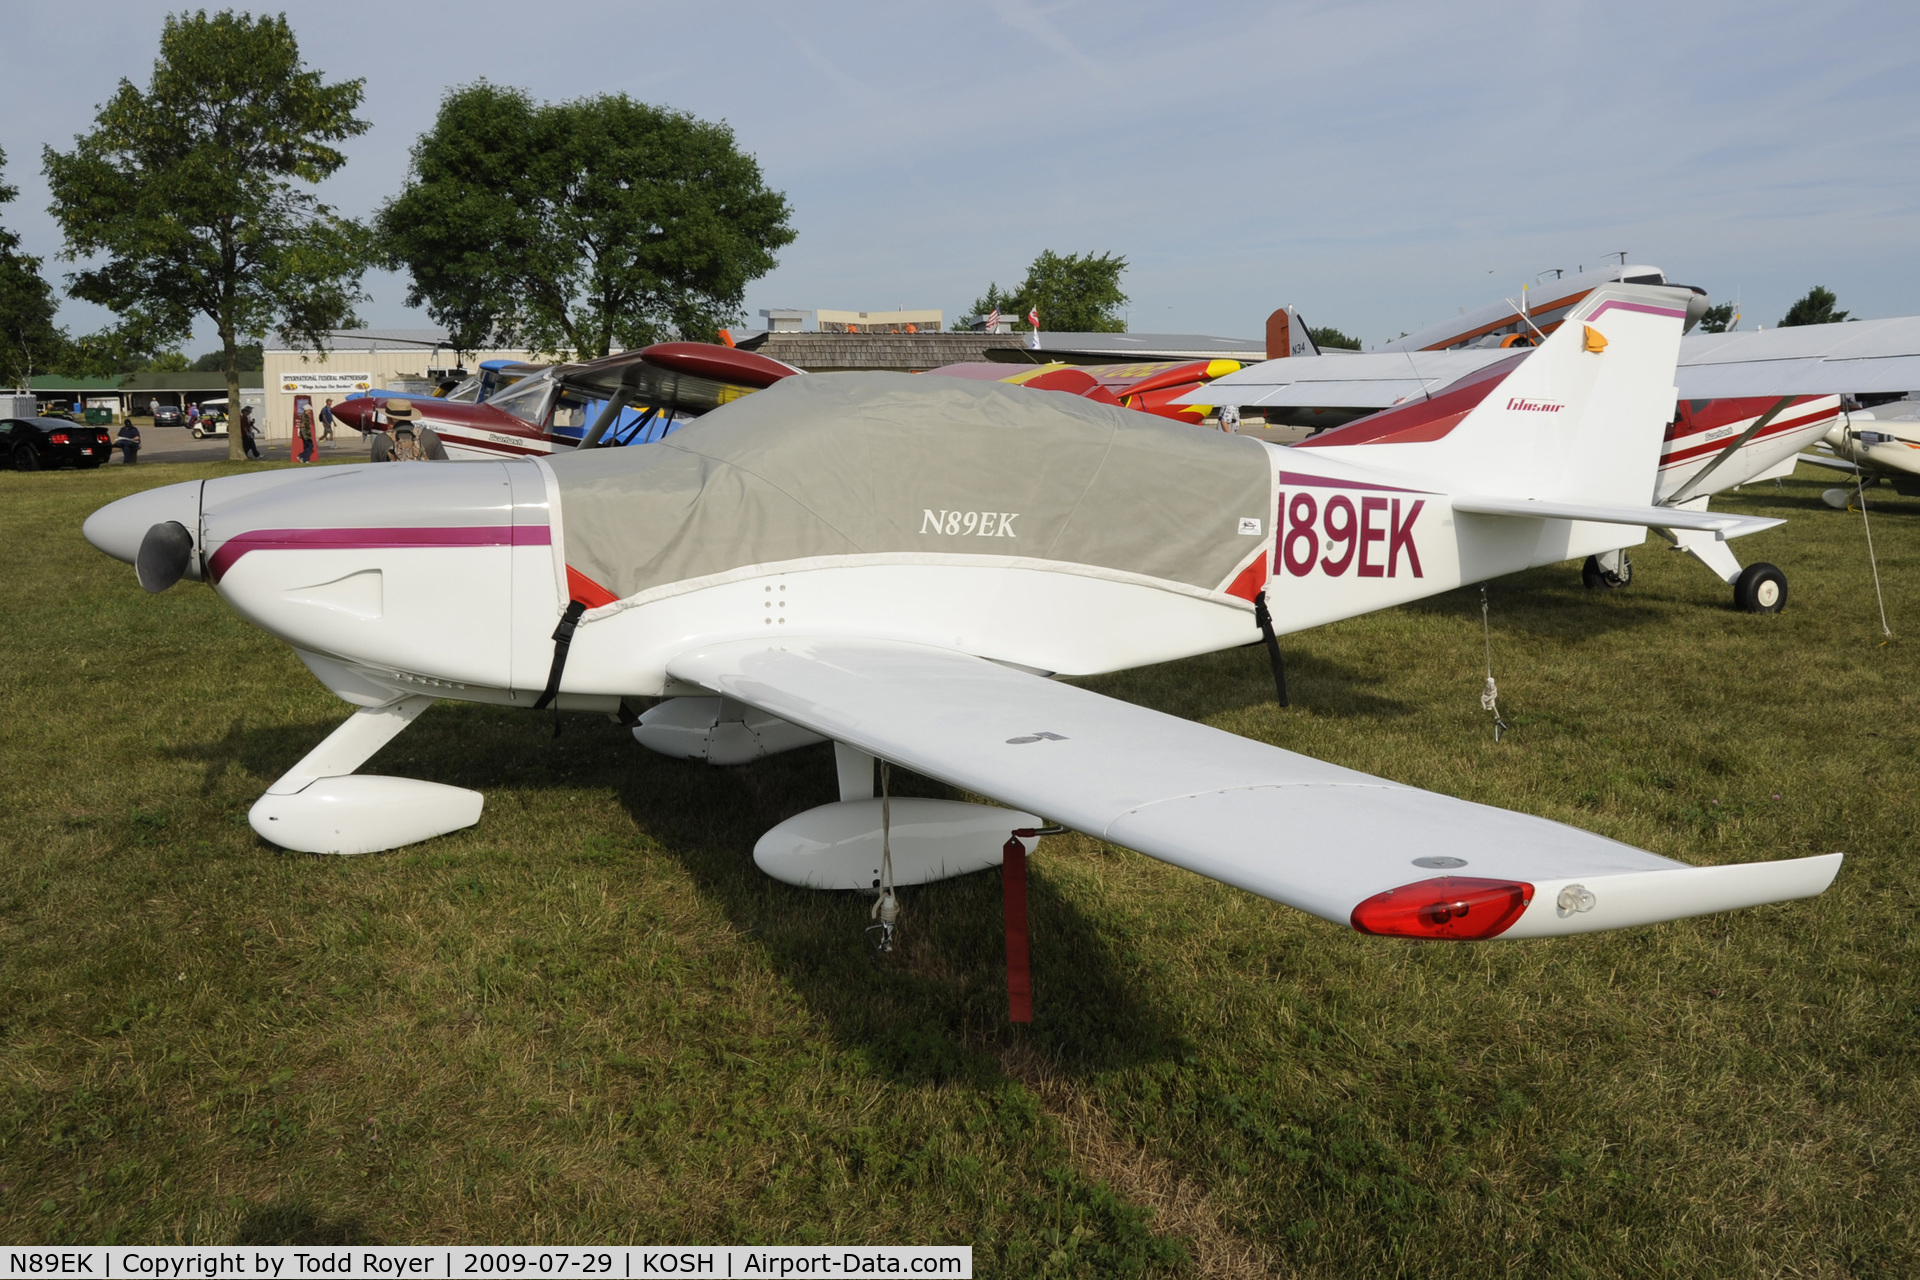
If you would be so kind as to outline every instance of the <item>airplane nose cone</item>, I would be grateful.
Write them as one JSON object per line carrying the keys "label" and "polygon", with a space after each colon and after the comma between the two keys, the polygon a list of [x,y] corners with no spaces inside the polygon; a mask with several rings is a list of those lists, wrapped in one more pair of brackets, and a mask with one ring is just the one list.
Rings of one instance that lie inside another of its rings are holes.
{"label": "airplane nose cone", "polygon": [[353,429],[364,432],[378,429],[375,417],[379,402],[369,397],[350,398],[334,406],[334,413],[336,421]]}
{"label": "airplane nose cone", "polygon": [[[83,535],[97,549],[128,564],[136,564],[149,531],[157,525],[173,522],[195,538],[199,529],[202,481],[193,481],[156,488],[124,498],[97,510],[83,524]],[[188,565],[187,576],[198,578],[197,563]]]}

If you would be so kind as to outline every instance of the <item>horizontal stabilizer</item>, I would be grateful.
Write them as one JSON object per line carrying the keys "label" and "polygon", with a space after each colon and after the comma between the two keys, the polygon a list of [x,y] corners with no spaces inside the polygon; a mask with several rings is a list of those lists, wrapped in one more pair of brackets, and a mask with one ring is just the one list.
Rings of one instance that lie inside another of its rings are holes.
{"label": "horizontal stabilizer", "polygon": [[1735,515],[1723,512],[1686,510],[1670,507],[1617,504],[1584,504],[1553,501],[1490,497],[1467,497],[1452,500],[1455,511],[1473,514],[1544,519],[1563,519],[1630,526],[1648,526],[1711,532],[1721,541],[1754,533],[1784,524],[1785,520]]}

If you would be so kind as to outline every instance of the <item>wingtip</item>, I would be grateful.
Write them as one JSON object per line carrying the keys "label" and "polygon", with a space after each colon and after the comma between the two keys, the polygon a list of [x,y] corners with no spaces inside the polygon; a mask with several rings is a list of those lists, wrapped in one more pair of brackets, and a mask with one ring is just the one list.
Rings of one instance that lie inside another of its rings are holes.
{"label": "wingtip", "polygon": [[1561,936],[1637,926],[1818,896],[1832,886],[1845,855],[1838,852],[1792,859],[1705,867],[1689,867],[1538,883],[1530,908],[1502,937],[1513,938]]}

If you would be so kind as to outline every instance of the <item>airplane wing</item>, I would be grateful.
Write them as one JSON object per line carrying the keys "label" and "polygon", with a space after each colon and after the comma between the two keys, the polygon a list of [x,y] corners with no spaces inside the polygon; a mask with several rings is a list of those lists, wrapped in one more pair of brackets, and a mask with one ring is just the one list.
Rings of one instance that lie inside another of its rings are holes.
{"label": "airplane wing", "polygon": [[667,664],[670,674],[921,773],[1338,923],[1376,933],[1435,938],[1529,937],[1589,932],[1819,894],[1833,880],[1842,855],[1706,868],[1691,867],[1562,824],[1407,787],[980,659],[924,645],[862,638],[724,642],[690,651]]}
{"label": "airplane wing", "polygon": [[561,387],[604,401],[619,395],[626,404],[651,406],[677,414],[701,414],[803,371],[784,363],[750,351],[705,343],[673,342],[611,355],[594,361],[558,367],[554,378]]}
{"label": "airplane wing", "polygon": [[1683,400],[1728,397],[1901,392],[1920,389],[1920,316],[1802,326],[1746,333],[1692,334],[1682,340],[1675,380]]}
{"label": "airplane wing", "polygon": [[1243,408],[1296,407],[1383,409],[1437,391],[1459,379],[1515,354],[1512,350],[1476,349],[1459,351],[1426,351],[1285,357],[1266,361],[1214,380],[1173,402],[1197,404],[1234,404]]}
{"label": "airplane wing", "polygon": [[1858,465],[1850,461],[1831,456],[1807,452],[1795,455],[1795,460],[1849,473],[1858,473],[1861,469]]}
{"label": "airplane wing", "polygon": [[[1920,391],[1920,316],[1725,334],[1691,334],[1682,340],[1675,382],[1682,399]],[[1450,351],[1375,352],[1356,355],[1283,358],[1267,361],[1219,379],[1175,401],[1196,404],[1234,403],[1243,407],[1385,408],[1437,391],[1514,353],[1505,349],[1471,349]]]}

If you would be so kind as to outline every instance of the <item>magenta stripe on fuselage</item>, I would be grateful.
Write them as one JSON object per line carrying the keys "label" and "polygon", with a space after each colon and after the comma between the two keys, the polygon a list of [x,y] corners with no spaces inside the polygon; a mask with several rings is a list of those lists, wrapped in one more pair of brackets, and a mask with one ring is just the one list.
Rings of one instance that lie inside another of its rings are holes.
{"label": "magenta stripe on fuselage", "polygon": [[551,532],[548,526],[501,526],[390,528],[290,529],[254,530],[227,540],[212,556],[208,566],[210,579],[217,583],[240,557],[254,550],[329,550],[551,545]]}

